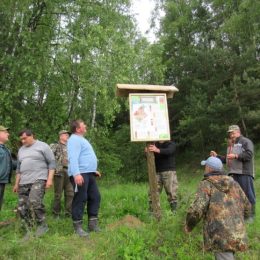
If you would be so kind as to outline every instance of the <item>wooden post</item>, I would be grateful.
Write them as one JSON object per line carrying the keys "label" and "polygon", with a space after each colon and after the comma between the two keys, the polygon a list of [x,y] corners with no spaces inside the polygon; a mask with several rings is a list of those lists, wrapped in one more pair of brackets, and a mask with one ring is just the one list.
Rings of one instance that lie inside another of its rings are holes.
{"label": "wooden post", "polygon": [[149,152],[148,148],[150,144],[151,143],[147,143],[147,154],[146,152],[147,160],[147,164],[149,181],[149,185],[152,202],[152,209],[154,217],[160,222],[161,216],[160,199],[158,189],[158,187],[156,175],[155,161],[154,152]]}

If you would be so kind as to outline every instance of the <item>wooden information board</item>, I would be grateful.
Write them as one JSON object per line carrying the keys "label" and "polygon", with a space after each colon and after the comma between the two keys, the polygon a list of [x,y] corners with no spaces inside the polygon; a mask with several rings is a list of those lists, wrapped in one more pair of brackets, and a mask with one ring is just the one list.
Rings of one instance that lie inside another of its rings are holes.
{"label": "wooden information board", "polygon": [[170,134],[168,112],[167,99],[166,94],[162,93],[152,93],[144,94],[146,93],[138,93],[134,94],[129,94],[130,118],[131,137],[131,141],[144,141],[148,142],[153,141],[170,140]]}

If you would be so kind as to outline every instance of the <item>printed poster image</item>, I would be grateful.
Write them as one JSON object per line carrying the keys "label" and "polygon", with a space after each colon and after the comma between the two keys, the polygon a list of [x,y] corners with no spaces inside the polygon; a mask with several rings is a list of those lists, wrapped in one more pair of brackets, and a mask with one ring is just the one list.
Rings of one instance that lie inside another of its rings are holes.
{"label": "printed poster image", "polygon": [[166,94],[129,94],[130,110],[130,117],[131,137],[131,141],[149,141],[170,140],[170,135],[168,114],[167,101]]}

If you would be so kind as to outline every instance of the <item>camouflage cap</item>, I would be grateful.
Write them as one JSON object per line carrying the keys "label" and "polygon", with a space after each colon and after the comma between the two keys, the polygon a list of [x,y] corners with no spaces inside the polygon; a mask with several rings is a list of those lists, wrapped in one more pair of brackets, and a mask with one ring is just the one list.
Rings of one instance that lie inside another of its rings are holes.
{"label": "camouflage cap", "polygon": [[61,130],[60,132],[59,130],[59,135],[64,134],[70,134],[70,132],[66,130]]}
{"label": "camouflage cap", "polygon": [[229,133],[235,131],[240,131],[240,129],[238,125],[233,125],[229,126],[227,133],[228,132]]}
{"label": "camouflage cap", "polygon": [[0,131],[8,131],[10,129],[5,127],[3,127],[5,126],[0,125]]}

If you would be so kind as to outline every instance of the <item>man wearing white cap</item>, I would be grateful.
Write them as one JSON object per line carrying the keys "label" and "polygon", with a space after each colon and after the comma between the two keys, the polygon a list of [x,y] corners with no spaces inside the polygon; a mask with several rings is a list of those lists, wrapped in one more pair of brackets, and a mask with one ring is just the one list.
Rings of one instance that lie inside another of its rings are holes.
{"label": "man wearing white cap", "polygon": [[188,210],[186,218],[186,222],[184,230],[186,233],[191,232],[198,222],[203,218],[204,244],[205,250],[214,252],[216,260],[233,260],[235,251],[245,251],[247,248],[247,240],[244,216],[249,215],[250,209],[250,204],[246,196],[237,182],[223,172],[223,166],[220,159],[213,156],[200,163],[205,166],[204,177],[200,184],[196,194],[195,199]]}

